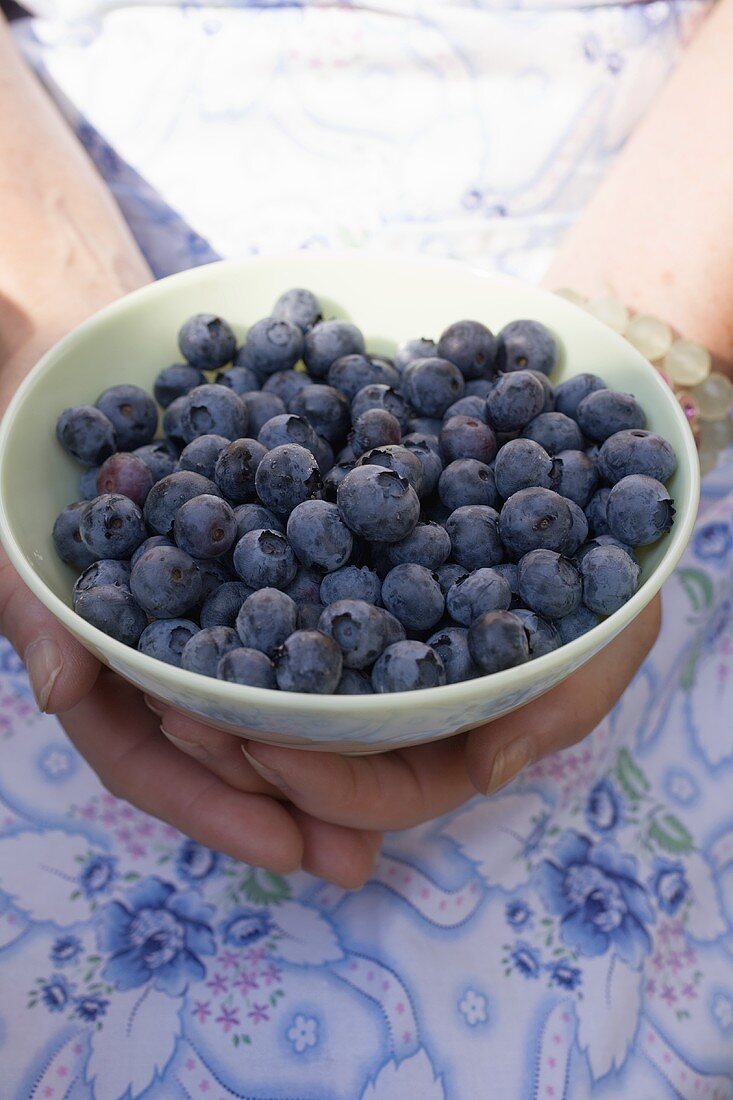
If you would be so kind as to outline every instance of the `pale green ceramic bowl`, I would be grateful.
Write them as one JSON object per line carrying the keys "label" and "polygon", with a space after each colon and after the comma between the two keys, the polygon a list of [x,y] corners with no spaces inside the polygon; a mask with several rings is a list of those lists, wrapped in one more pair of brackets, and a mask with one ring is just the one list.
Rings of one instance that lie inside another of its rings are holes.
{"label": "pale green ceramic bowl", "polygon": [[[369,752],[432,740],[495,718],[549,690],[599,651],[647,605],[676,565],[691,534],[698,503],[699,477],[694,441],[677,402],[651,366],[621,338],[581,310],[559,297],[464,266],[423,258],[357,253],[302,253],[213,264],[162,280],[108,307],[67,336],[40,361],[17,392],[0,427],[0,535],[10,559],[30,589],[76,637],[104,663],[143,690],[190,713],[234,731],[253,730],[261,740],[322,749]],[[243,335],[248,325],[269,312],[279,293],[292,286],[309,286],[322,300],[326,315],[350,317],[363,329],[369,349],[389,354],[403,338],[438,335],[453,320],[476,317],[496,330],[512,319],[530,317],[549,325],[564,351],[554,381],[582,371],[595,371],[612,387],[634,393],[646,411],[650,426],[671,440],[678,457],[678,469],[670,486],[678,511],[672,532],[643,555],[643,584],[628,604],[582,638],[526,665],[464,683],[408,693],[354,697],[282,693],[221,682],[168,666],[114,641],[75,615],[69,605],[73,573],[57,559],[50,536],[56,513],[77,497],[79,469],[58,447],[54,430],[59,411],[72,404],[93,403],[104,388],[125,381],[150,388],[159,368],[180,359],[175,340],[180,325],[192,312],[220,312]]]}

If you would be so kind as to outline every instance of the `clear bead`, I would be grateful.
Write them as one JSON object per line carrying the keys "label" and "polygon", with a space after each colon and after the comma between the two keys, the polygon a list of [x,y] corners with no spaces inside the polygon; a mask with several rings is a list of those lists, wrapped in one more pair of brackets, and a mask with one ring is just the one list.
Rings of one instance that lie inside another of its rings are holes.
{"label": "clear bead", "polygon": [[595,298],[589,301],[586,307],[587,311],[605,324],[619,333],[624,334],[629,322],[629,313],[622,301],[610,296]]}
{"label": "clear bead", "polygon": [[729,411],[733,402],[733,383],[724,375],[714,371],[708,375],[701,384],[695,386],[692,393],[698,406],[700,416],[704,420],[723,420],[729,415]]}
{"label": "clear bead", "polygon": [[711,369],[711,361],[709,353],[704,347],[691,341],[679,340],[674,342],[664,358],[664,369],[675,384],[690,387],[697,386],[707,378]]}
{"label": "clear bead", "polygon": [[719,420],[701,420],[699,428],[701,450],[708,450],[721,451],[733,443],[733,419],[729,416]]}
{"label": "clear bead", "polygon": [[715,450],[700,449],[699,456],[700,471],[703,476],[711,471],[716,466],[718,458],[718,452]]}
{"label": "clear bead", "polygon": [[561,288],[554,291],[556,295],[564,298],[573,304],[581,307],[585,307],[586,298],[571,288]]}
{"label": "clear bead", "polygon": [[652,316],[646,315],[637,315],[629,323],[624,334],[626,339],[643,355],[652,362],[662,359],[671,347],[673,336],[671,328],[664,322]]}

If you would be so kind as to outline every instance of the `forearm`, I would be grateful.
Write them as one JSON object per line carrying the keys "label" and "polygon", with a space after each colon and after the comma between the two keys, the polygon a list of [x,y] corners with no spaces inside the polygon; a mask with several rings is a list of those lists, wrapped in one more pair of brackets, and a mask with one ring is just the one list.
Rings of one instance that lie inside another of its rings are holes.
{"label": "forearm", "polygon": [[733,0],[723,0],[708,18],[663,91],[559,251],[544,282],[551,287],[569,286],[591,295],[609,291],[634,309],[658,315],[690,339],[701,341],[724,365],[733,365],[733,129],[729,123],[733,108]]}
{"label": "forearm", "polygon": [[80,145],[16,51],[5,21],[0,17],[0,223],[3,229],[0,250],[0,408],[35,355],[95,310],[149,280],[150,274],[115,204]]}

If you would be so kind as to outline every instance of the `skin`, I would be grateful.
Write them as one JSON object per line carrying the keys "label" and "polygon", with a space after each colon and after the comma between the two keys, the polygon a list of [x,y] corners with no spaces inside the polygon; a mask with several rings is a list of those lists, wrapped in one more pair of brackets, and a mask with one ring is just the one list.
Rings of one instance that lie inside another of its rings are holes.
{"label": "skin", "polygon": [[[278,748],[242,740],[160,706],[100,666],[28,593],[0,551],[0,628],[25,661],[40,709],[57,714],[72,741],[111,792],[209,846],[246,862],[285,874],[299,867],[346,888],[357,888],[369,877],[384,829],[407,828],[453,809],[476,793],[496,791],[529,763],[585,738],[618,700],[653,645],[660,626],[660,601],[656,599],[615,642],[557,688],[512,714],[457,737],[412,749],[359,758]],[[733,71],[729,64],[729,44],[733,37],[733,0],[722,0],[560,251],[545,281],[549,287],[568,285],[588,294],[609,290],[638,310],[653,312],[712,349],[724,370],[733,362],[733,204],[733,135],[726,110],[710,111],[709,103],[733,103]],[[84,155],[18,57],[0,19],[0,208],[5,232],[0,261],[0,410],[36,359],[64,333],[105,304],[150,280],[150,275],[114,203]],[[694,173],[679,172],[681,133],[685,135],[684,162],[697,165]]]}

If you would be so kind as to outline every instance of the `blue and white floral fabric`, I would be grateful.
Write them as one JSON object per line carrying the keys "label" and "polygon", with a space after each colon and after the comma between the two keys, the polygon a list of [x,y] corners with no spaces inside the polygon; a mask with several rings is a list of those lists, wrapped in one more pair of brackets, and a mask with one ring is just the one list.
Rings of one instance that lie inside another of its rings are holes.
{"label": "blue and white floral fabric", "polygon": [[[0,1097],[4,1100],[480,1100],[582,1100],[622,1096],[645,1100],[733,1098],[733,449],[706,480],[701,518],[683,562],[665,590],[665,623],[659,643],[619,705],[586,742],[538,764],[505,791],[424,826],[387,837],[374,874],[365,889],[350,895],[301,873],[284,878],[224,859],[106,793],[51,719],[37,715],[21,664],[0,640]],[[417,246],[535,274],[658,84],[704,7],[695,3],[498,7],[417,1],[413,4],[259,5],[211,8],[65,6],[20,33],[114,192],[157,274],[247,249],[351,241]]]}

